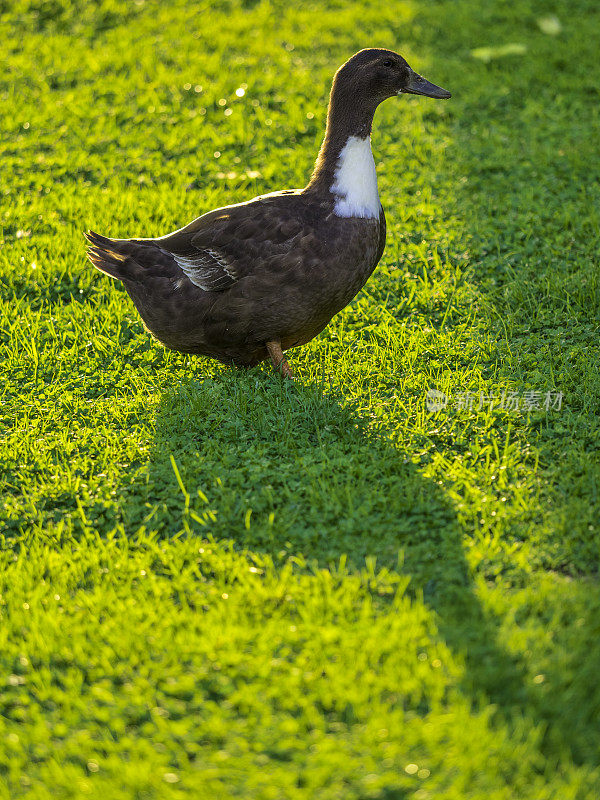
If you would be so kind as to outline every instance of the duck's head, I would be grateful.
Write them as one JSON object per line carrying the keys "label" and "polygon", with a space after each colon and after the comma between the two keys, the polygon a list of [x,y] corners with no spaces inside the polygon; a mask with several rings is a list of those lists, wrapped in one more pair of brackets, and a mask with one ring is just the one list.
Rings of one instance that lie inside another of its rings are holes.
{"label": "duck's head", "polygon": [[342,94],[349,94],[358,101],[362,99],[376,105],[388,98],[403,94],[416,94],[438,99],[447,99],[451,97],[450,92],[430,82],[414,71],[400,55],[390,50],[373,48],[361,50],[353,56],[337,71],[334,81],[334,90]]}

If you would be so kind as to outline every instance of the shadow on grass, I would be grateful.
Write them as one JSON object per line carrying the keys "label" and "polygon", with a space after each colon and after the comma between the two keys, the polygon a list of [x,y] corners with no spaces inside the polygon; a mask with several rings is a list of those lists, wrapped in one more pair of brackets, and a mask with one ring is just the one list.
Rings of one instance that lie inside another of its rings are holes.
{"label": "shadow on grass", "polygon": [[[570,651],[553,678],[553,692],[541,693],[531,676],[525,657],[512,655],[500,642],[500,618],[482,607],[465,559],[461,528],[441,486],[423,476],[398,445],[372,432],[366,422],[339,396],[323,394],[319,388],[281,382],[278,378],[254,371],[245,375],[223,374],[220,378],[188,383],[163,395],[157,413],[156,436],[144,484],[131,487],[129,504],[123,509],[127,529],[145,523],[168,538],[179,530],[184,499],[170,458],[173,453],[179,477],[190,497],[190,507],[201,522],[192,523],[192,535],[230,541],[237,548],[267,555],[280,563],[292,556],[305,558],[308,565],[332,566],[347,558],[348,569],[364,567],[364,559],[376,559],[378,569],[384,567],[412,576],[408,591],[436,612],[439,635],[465,661],[464,690],[474,708],[494,704],[499,721],[508,720],[519,736],[526,718],[545,731],[540,744],[542,758],[553,762],[565,758],[594,765],[595,711],[585,708],[585,686],[571,680],[572,667],[582,658],[592,659],[591,671],[599,667],[600,651]],[[585,619],[581,636],[568,646],[589,640],[595,622]],[[582,704],[574,715],[573,698]]]}

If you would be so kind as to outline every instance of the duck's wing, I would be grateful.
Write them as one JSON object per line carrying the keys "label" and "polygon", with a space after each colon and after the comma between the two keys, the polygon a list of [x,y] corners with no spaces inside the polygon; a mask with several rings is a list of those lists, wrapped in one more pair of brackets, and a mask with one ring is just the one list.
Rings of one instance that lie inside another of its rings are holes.
{"label": "duck's wing", "polygon": [[305,205],[298,193],[281,193],[255,199],[243,204],[226,207],[212,211],[172,234],[153,240],[156,245],[171,255],[179,267],[192,283],[206,291],[221,291],[228,288],[240,279],[268,266],[269,262],[279,263],[300,244],[302,239],[315,233],[310,216],[306,214]]}
{"label": "duck's wing", "polygon": [[239,272],[236,272],[234,265],[228,258],[225,252],[212,246],[196,246],[190,241],[190,246],[178,252],[168,250],[178,266],[191,282],[205,291],[217,291],[229,288],[239,277]]}

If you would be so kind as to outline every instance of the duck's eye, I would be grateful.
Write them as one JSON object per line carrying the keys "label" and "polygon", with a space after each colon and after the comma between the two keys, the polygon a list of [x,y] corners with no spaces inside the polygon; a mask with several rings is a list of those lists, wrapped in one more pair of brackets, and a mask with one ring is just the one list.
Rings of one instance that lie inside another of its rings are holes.
{"label": "duck's eye", "polygon": [[388,59],[383,62],[383,66],[387,68],[389,68],[393,66],[393,62],[389,59]]}

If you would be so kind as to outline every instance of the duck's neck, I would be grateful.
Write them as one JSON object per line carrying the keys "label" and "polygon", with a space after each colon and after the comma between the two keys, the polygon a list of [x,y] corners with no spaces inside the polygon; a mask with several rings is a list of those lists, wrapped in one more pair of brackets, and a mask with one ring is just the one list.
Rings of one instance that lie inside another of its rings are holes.
{"label": "duck's neck", "polygon": [[334,203],[334,214],[343,217],[378,218],[380,213],[380,207],[375,166],[371,150],[370,135],[376,103],[357,102],[355,98],[342,96],[334,84],[330,98],[325,135],[307,191],[312,191],[327,195],[331,193]]}

